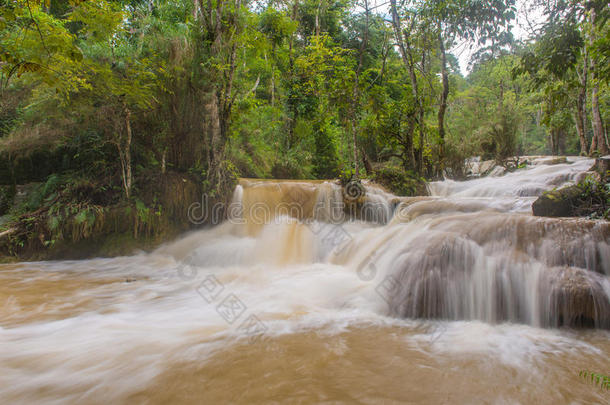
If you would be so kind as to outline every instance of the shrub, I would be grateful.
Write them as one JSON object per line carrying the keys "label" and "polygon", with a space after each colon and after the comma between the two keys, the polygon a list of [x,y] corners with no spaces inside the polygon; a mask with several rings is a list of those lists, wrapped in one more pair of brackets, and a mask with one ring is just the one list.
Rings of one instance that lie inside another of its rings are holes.
{"label": "shrub", "polygon": [[413,171],[408,171],[396,166],[386,166],[377,170],[374,175],[374,181],[385,187],[395,194],[401,196],[410,196],[423,195],[427,194],[425,184],[425,180],[421,177],[417,176]]}

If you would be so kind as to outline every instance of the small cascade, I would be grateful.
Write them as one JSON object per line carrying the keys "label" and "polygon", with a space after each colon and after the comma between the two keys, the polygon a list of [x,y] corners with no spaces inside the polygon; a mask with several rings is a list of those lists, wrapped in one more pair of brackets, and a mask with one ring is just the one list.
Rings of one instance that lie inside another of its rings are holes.
{"label": "small cascade", "polygon": [[460,320],[480,320],[493,323],[508,321],[548,327],[566,325],[610,328],[610,227],[609,223],[574,219],[537,218],[530,215],[532,203],[543,191],[578,181],[592,164],[590,159],[572,158],[562,163],[541,159],[532,159],[532,165],[507,174],[461,182],[448,180],[430,183],[430,197],[396,197],[375,184],[363,181],[365,195],[346,202],[345,196],[355,191],[345,190],[335,181],[290,181],[242,180],[235,191],[234,201],[238,202],[249,235],[255,237],[247,255],[249,261],[279,265],[293,263],[326,262],[354,269],[358,273],[369,269],[376,287],[383,289],[386,314],[408,318],[434,318]]}
{"label": "small cascade", "polygon": [[319,185],[313,218],[318,221],[335,224],[344,222],[346,218],[343,201],[343,194],[341,186],[333,182],[325,182]]}
{"label": "small cascade", "polygon": [[240,209],[229,210],[241,214],[236,216],[231,216],[232,220],[242,219],[254,229],[258,229],[263,225],[273,223],[275,219],[286,216],[303,221],[317,221],[326,223],[339,224],[351,220],[360,220],[381,224],[389,222],[398,199],[378,186],[370,183],[364,183],[365,193],[360,203],[353,205],[345,200],[344,188],[338,182],[330,181],[286,181],[242,179],[236,189],[233,196],[233,204]]}
{"label": "small cascade", "polygon": [[590,169],[593,164],[593,160],[584,158],[573,157],[568,159],[567,163],[548,165],[543,163],[547,160],[535,160],[536,164],[527,168],[518,170],[500,177],[485,177],[467,181],[456,181],[448,180],[433,182],[428,185],[431,196],[448,197],[536,197],[546,190],[573,183],[581,178],[583,173]]}

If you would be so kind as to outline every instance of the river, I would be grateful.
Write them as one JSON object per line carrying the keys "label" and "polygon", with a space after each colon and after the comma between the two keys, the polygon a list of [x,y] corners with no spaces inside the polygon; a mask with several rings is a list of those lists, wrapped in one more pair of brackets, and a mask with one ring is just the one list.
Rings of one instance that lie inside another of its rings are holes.
{"label": "river", "polygon": [[448,180],[430,184],[431,197],[398,198],[369,183],[359,208],[349,216],[338,203],[343,201],[341,187],[330,182],[242,180],[235,192],[230,219],[213,228],[192,232],[149,253],[106,259],[0,264],[0,402],[8,404],[325,403],[447,403],[541,403],[607,403],[609,394],[579,378],[579,370],[610,373],[610,225],[601,221],[531,217],[531,204],[543,191],[579,180],[594,161],[571,157],[569,163],[548,165],[540,158],[529,166],[506,175],[459,182]]}

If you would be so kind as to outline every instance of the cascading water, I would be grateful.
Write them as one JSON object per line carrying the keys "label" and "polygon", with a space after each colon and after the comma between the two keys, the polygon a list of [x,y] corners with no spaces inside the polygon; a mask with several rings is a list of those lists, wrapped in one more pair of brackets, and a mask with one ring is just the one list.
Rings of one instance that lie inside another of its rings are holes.
{"label": "cascading water", "polygon": [[[397,197],[365,182],[366,196],[356,196],[346,208],[345,189],[333,182],[242,180],[235,191],[228,221],[211,229],[194,232],[151,253],[120,258],[0,265],[0,398],[9,403],[63,403],[324,402],[343,403],[552,402],[603,402],[604,394],[577,380],[580,368],[606,372],[610,348],[610,274],[610,226],[604,221],[531,217],[531,204],[542,191],[580,180],[593,161],[574,157],[567,164],[546,165],[541,158],[530,166],[505,175],[458,182],[448,180],[429,184],[430,197]],[[590,329],[553,329],[559,326],[595,327]]]}

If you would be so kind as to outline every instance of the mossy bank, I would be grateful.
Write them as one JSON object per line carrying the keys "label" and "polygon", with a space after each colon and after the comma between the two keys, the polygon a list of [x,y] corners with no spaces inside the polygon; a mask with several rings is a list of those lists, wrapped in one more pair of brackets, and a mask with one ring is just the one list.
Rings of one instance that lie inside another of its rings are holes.
{"label": "mossy bank", "polygon": [[[76,259],[98,256],[113,256],[130,254],[139,250],[149,250],[161,243],[197,226],[205,225],[206,221],[191,219],[188,208],[201,203],[205,192],[204,183],[194,174],[169,172],[141,176],[136,183],[136,190],[142,190],[128,200],[122,197],[120,189],[94,180],[67,176],[51,176],[43,183],[35,183],[14,187],[4,186],[13,192],[6,192],[4,215],[0,217],[0,255],[2,261],[22,260]],[[204,204],[197,207],[207,209]],[[217,196],[217,200],[227,196]]]}

